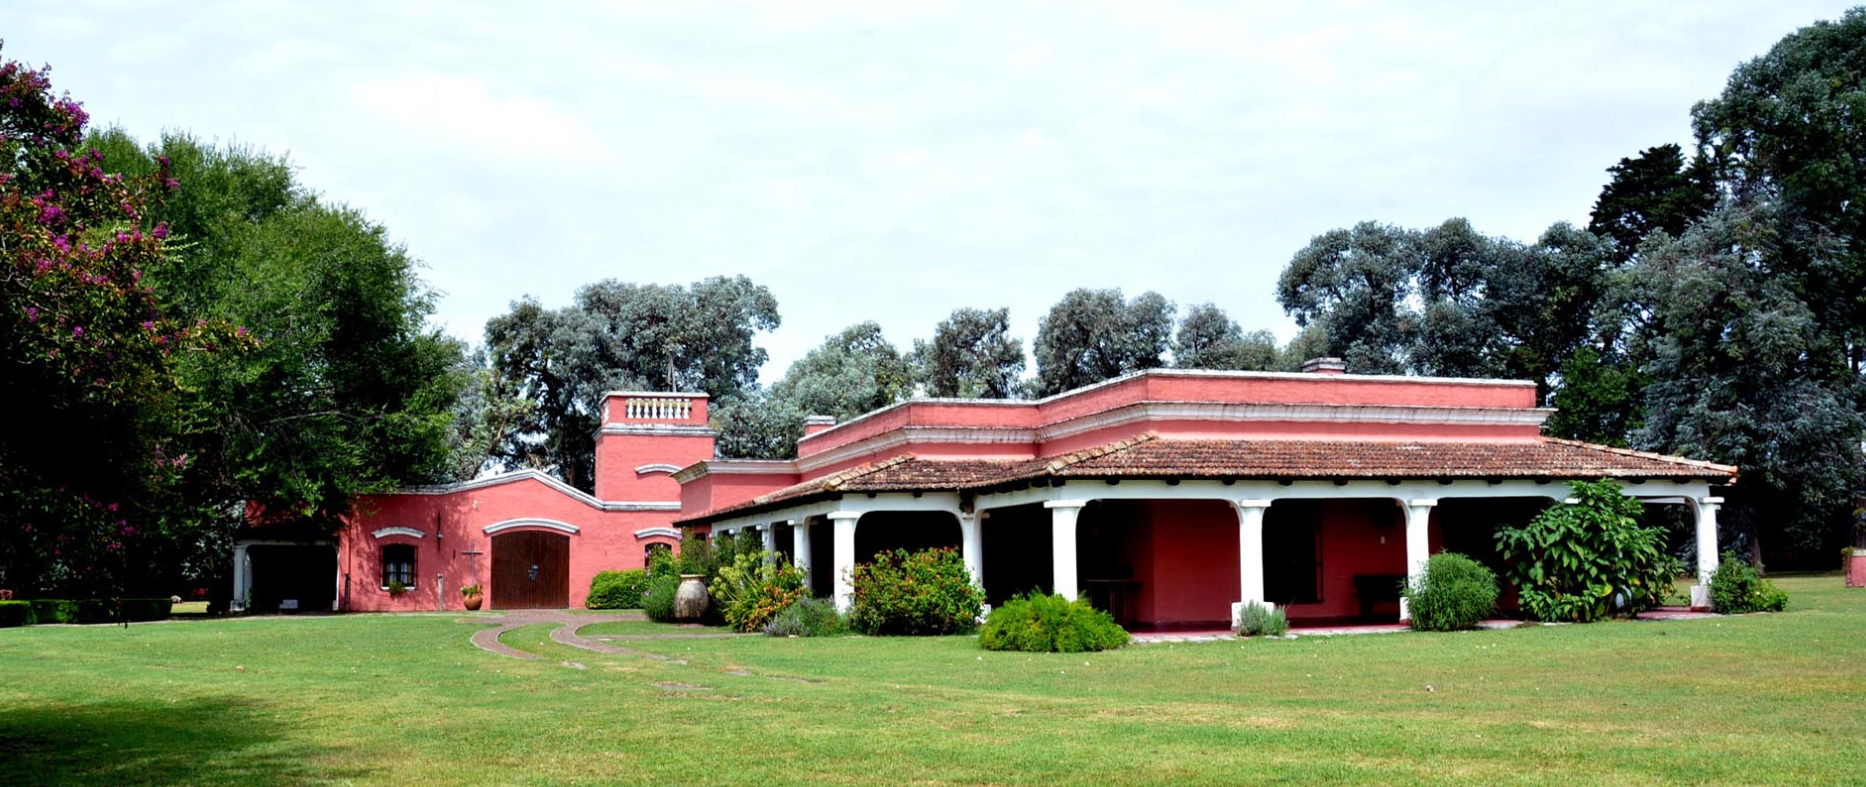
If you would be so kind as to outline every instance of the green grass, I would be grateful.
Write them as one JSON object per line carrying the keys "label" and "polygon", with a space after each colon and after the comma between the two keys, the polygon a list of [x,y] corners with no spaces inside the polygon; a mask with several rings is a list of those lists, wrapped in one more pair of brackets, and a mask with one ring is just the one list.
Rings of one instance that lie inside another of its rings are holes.
{"label": "green grass", "polygon": [[1792,598],[1789,613],[1666,623],[1622,622],[1500,631],[1138,646],[1092,655],[987,653],[969,639],[660,639],[618,643],[686,662],[594,653],[552,643],[545,625],[509,630],[502,641],[544,657],[521,661],[480,652],[467,642],[476,625],[455,616],[360,616],[182,621],[163,625],[0,629],[0,781],[8,785],[227,784],[1193,784],[1859,784],[1866,780],[1859,744],[1866,726],[1866,591],[1845,591],[1838,576],[1779,579]]}

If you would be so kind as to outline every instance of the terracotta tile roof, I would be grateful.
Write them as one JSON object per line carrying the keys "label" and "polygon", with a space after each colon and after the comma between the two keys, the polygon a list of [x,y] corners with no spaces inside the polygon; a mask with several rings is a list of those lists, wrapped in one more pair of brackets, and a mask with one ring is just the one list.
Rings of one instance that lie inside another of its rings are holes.
{"label": "terracotta tile roof", "polygon": [[770,492],[745,502],[682,519],[686,523],[709,521],[728,515],[827,498],[842,493],[917,491],[944,492],[999,488],[1047,478],[1316,479],[1423,478],[1694,478],[1728,480],[1737,472],[1732,466],[1552,438],[1505,442],[1370,441],[1253,439],[1164,439],[1150,433],[1109,444],[1036,460],[955,460],[921,459],[904,454]]}

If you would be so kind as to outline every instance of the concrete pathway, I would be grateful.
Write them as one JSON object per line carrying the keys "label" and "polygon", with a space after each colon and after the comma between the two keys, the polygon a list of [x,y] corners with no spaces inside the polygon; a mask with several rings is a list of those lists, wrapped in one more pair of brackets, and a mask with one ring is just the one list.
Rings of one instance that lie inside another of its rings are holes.
{"label": "concrete pathway", "polygon": [[538,655],[512,648],[500,642],[501,634],[523,626],[544,623],[556,623],[547,636],[557,643],[598,653],[631,655],[683,664],[685,660],[613,645],[609,642],[632,640],[715,639],[753,635],[697,627],[694,634],[663,633],[636,635],[600,635],[593,637],[582,637],[578,632],[582,627],[600,623],[628,621],[647,621],[645,615],[638,611],[610,613],[585,613],[562,610],[510,610],[493,617],[461,618],[462,623],[482,624],[493,623],[491,627],[481,629],[472,634],[470,642],[483,650],[499,655],[523,659],[537,659]]}

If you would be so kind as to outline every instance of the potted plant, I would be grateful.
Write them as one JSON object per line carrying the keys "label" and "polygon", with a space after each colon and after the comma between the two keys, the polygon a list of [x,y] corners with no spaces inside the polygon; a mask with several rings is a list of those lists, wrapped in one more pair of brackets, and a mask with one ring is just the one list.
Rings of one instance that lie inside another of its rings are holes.
{"label": "potted plant", "polygon": [[481,608],[483,601],[483,588],[477,584],[463,586],[461,591],[465,608],[470,611],[476,611]]}
{"label": "potted plant", "polygon": [[1847,587],[1866,587],[1866,548],[1848,547],[1843,550],[1843,567],[1846,573],[1845,583]]}
{"label": "potted plant", "polygon": [[398,598],[408,592],[408,586],[399,581],[392,581],[387,585],[387,590],[392,598]]}

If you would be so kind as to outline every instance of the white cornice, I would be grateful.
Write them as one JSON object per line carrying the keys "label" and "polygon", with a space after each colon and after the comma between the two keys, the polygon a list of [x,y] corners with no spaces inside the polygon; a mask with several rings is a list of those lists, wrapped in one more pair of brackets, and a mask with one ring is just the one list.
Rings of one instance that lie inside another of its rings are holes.
{"label": "white cornice", "polygon": [[681,503],[677,501],[607,501],[602,504],[604,511],[630,511],[634,512],[649,511],[681,511]]}
{"label": "white cornice", "polygon": [[405,536],[419,539],[425,536],[424,532],[413,528],[396,526],[383,528],[373,531],[372,536],[377,539],[395,536]]}
{"label": "white cornice", "polygon": [[660,473],[673,474],[679,471],[681,468],[672,464],[662,463],[653,463],[636,467],[635,470],[638,476],[653,473]]}
{"label": "white cornice", "polygon": [[580,529],[576,526],[556,520],[533,518],[518,518],[504,521],[485,526],[482,530],[485,534],[490,535],[513,529],[531,527],[547,529],[573,535],[578,534]]}
{"label": "white cornice", "polygon": [[711,475],[795,475],[799,473],[797,462],[789,460],[714,459],[695,463],[674,473],[674,479],[683,484]]}
{"label": "white cornice", "polygon": [[598,435],[663,436],[682,436],[715,437],[717,432],[705,426],[664,424],[606,424],[599,429]]}
{"label": "white cornice", "polygon": [[680,511],[679,501],[602,501],[546,473],[536,470],[522,470],[453,484],[410,487],[400,490],[399,494],[436,495],[450,494],[528,480],[535,480],[587,506],[605,511]]}
{"label": "white cornice", "polygon": [[634,535],[639,540],[656,537],[661,537],[680,538],[682,534],[680,531],[670,527],[654,527],[635,531]]}
{"label": "white cornice", "polygon": [[1544,408],[1514,408],[1309,404],[1252,404],[1193,402],[1141,402],[1056,423],[1035,430],[1038,439],[1046,442],[1100,429],[1138,423],[1185,420],[1227,423],[1254,422],[1520,426],[1537,428],[1555,411]]}
{"label": "white cornice", "polygon": [[[1034,449],[1037,442],[1036,430],[1017,428],[991,427],[949,427],[905,426],[795,460],[799,471],[808,472],[873,453],[913,444],[948,443],[987,445],[1024,445]],[[1011,460],[1019,457],[1003,457]]]}
{"label": "white cornice", "polygon": [[623,391],[613,390],[604,392],[602,396],[606,399],[613,397],[664,398],[704,399],[709,398],[709,394],[700,392],[637,391]]}

